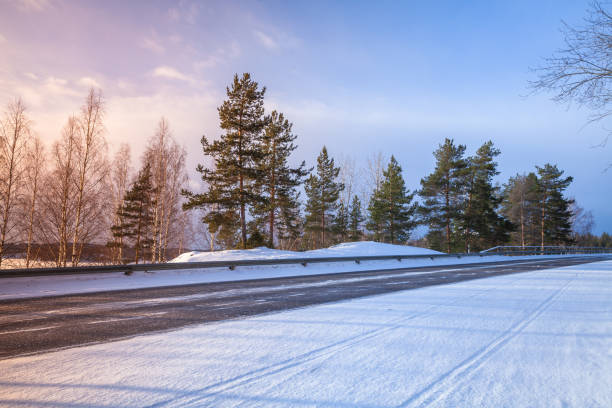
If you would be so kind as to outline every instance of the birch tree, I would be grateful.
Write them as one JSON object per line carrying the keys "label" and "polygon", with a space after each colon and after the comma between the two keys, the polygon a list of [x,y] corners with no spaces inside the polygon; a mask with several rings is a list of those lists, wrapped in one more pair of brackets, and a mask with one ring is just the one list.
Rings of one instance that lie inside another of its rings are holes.
{"label": "birch tree", "polygon": [[18,99],[8,105],[0,126],[0,247],[0,266],[5,255],[7,241],[13,238],[16,224],[14,215],[23,180],[28,140],[31,134],[30,121],[26,114],[26,108],[22,101]]}
{"label": "birch tree", "polygon": [[89,92],[85,103],[82,107],[78,123],[79,136],[75,151],[76,155],[76,207],[74,228],[72,238],[72,252],[71,257],[72,265],[76,266],[79,262],[82,249],[84,242],[95,237],[101,232],[97,225],[101,218],[93,218],[102,214],[101,208],[102,202],[98,201],[107,190],[108,162],[106,141],[104,137],[103,119],[104,113],[104,104],[101,93],[92,88]]}
{"label": "birch tree", "polygon": [[43,234],[45,242],[49,243],[49,248],[55,256],[57,266],[66,266],[69,237],[72,235],[74,206],[73,199],[76,192],[74,177],[76,170],[75,148],[78,142],[78,120],[74,116],[69,118],[62,131],[61,137],[53,144],[50,159],[51,168],[49,173],[44,179],[45,189],[41,191],[41,198],[44,209]]}
{"label": "birch tree", "polygon": [[32,246],[35,239],[36,231],[40,229],[40,196],[41,182],[46,170],[46,159],[44,146],[41,140],[38,136],[33,136],[27,154],[26,167],[24,185],[25,192],[23,202],[23,214],[22,218],[25,222],[26,248],[26,268],[29,268],[32,260]]}
{"label": "birch tree", "polygon": [[[123,224],[120,210],[124,203],[124,198],[128,188],[131,174],[131,154],[129,144],[123,143],[117,151],[114,157],[111,168],[111,187],[113,207],[113,225],[119,225]],[[123,236],[114,236],[111,234],[112,238],[111,245],[112,263],[122,263],[124,256],[123,254],[124,242]]]}
{"label": "birch tree", "polygon": [[182,199],[181,192],[187,185],[188,179],[185,168],[186,152],[173,138],[167,120],[162,118],[159,123],[155,134],[150,140],[142,160],[151,165],[152,183],[155,191],[152,228],[153,232],[153,237],[151,255],[151,262],[162,262],[168,258],[168,249],[171,245],[182,246],[181,237],[183,233],[183,227],[187,229],[188,218],[182,219],[181,210]]}

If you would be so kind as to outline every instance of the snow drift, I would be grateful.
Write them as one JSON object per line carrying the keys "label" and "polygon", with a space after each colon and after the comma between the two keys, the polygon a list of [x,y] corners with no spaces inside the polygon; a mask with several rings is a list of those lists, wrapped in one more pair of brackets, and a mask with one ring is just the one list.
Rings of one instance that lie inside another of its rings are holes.
{"label": "snow drift", "polygon": [[195,262],[218,261],[243,260],[283,259],[302,258],[331,257],[368,256],[403,255],[422,255],[441,254],[440,252],[428,249],[411,246],[397,245],[367,241],[355,242],[343,243],[327,248],[320,249],[302,252],[271,249],[264,247],[246,250],[227,250],[211,252],[195,252],[197,251],[183,253],[169,262]]}

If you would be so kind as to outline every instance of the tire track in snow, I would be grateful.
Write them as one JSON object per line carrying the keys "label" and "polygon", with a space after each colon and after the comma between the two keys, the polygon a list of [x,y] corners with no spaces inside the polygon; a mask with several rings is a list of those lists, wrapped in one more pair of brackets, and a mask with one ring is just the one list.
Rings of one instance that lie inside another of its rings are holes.
{"label": "tire track in snow", "polygon": [[524,316],[512,325],[492,341],[477,351],[419,391],[415,393],[406,400],[397,406],[398,408],[411,407],[425,407],[439,401],[450,394],[454,390],[460,387],[468,381],[471,374],[484,364],[498,351],[514,338],[523,332],[526,327],[548,309],[548,308],[559,295],[564,292],[577,275],[575,273],[562,287],[556,290],[531,311]]}
{"label": "tire track in snow", "polygon": [[[199,407],[205,405],[209,405],[211,400],[225,392],[246,385],[250,385],[258,381],[288,370],[298,370],[290,374],[290,378],[310,370],[310,365],[315,362],[319,365],[326,360],[341,352],[349,349],[355,345],[401,328],[405,322],[433,314],[437,309],[454,305],[458,303],[481,295],[496,288],[482,289],[468,297],[460,297],[449,303],[439,304],[430,306],[426,310],[395,319],[388,322],[393,325],[371,330],[310,351],[292,358],[236,376],[233,378],[210,385],[201,389],[188,392],[181,396],[149,405],[148,408],[154,408],[167,406],[180,407]],[[281,381],[267,388],[270,389],[284,382],[288,378],[285,376]],[[517,277],[511,281],[513,282],[521,278]]]}

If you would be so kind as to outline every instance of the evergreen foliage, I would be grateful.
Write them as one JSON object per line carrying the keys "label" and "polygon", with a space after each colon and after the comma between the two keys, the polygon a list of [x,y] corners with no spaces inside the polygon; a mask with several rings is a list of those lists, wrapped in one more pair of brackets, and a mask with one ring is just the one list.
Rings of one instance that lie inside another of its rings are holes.
{"label": "evergreen foliage", "polygon": [[339,242],[344,242],[348,239],[349,233],[349,210],[341,199],[338,207],[337,212],[334,218],[333,225],[332,229],[336,236],[336,240]]}
{"label": "evergreen foliage", "polygon": [[354,196],[350,205],[349,214],[349,223],[348,227],[349,239],[351,241],[359,241],[361,238],[363,233],[361,227],[362,223],[364,222],[365,218],[362,213],[361,202],[356,194]]}
{"label": "evergreen foliage", "polygon": [[464,205],[464,184],[466,168],[466,162],[464,155],[466,149],[465,145],[455,145],[453,140],[447,138],[434,153],[436,161],[436,166],[433,172],[421,180],[421,189],[418,193],[424,202],[418,209],[421,218],[421,222],[429,227],[427,237],[431,248],[451,253],[454,245],[454,233],[458,228],[458,222],[461,216]]}
{"label": "evergreen foliage", "polygon": [[523,247],[537,245],[539,241],[539,231],[540,225],[539,220],[540,212],[538,179],[534,172],[524,175],[518,174],[514,177],[510,178],[504,188],[503,192],[502,213],[514,224],[515,228],[511,235],[511,241]]}
{"label": "evergreen foliage", "polygon": [[211,169],[199,164],[197,170],[208,187],[208,192],[198,194],[182,191],[188,200],[184,205],[184,209],[209,207],[208,220],[213,220],[213,226],[229,231],[233,230],[234,221],[232,217],[238,212],[241,233],[240,238],[241,246],[245,249],[247,240],[246,211],[248,206],[266,202],[256,187],[256,182],[262,178],[260,163],[264,156],[261,139],[261,133],[267,123],[263,106],[265,87],[259,90],[258,83],[253,81],[248,73],[244,73],[240,79],[236,73],[231,87],[226,88],[227,98],[218,109],[220,126],[225,132],[218,140],[210,141],[204,135],[201,140],[204,154],[211,157],[215,163]]}
{"label": "evergreen foliage", "polygon": [[540,244],[542,247],[546,245],[560,245],[572,243],[571,234],[571,221],[572,213],[570,209],[573,200],[565,198],[563,194],[574,178],[570,176],[563,178],[563,171],[558,169],[556,165],[546,164],[542,167],[536,166],[537,171],[539,176],[538,180],[540,211]]}
{"label": "evergreen foliage", "polygon": [[263,201],[255,202],[250,211],[254,223],[258,229],[267,224],[267,246],[273,248],[275,235],[280,240],[297,237],[300,231],[300,207],[298,187],[309,172],[305,167],[305,162],[294,168],[290,167],[288,163],[289,156],[298,147],[293,143],[297,137],[292,131],[292,124],[280,113],[273,111],[268,118],[261,141],[262,157],[258,164],[258,169],[261,175],[256,184],[258,194],[264,197]]}
{"label": "evergreen foliage", "polygon": [[305,226],[305,230],[311,234],[312,244],[316,247],[324,247],[326,244],[326,234],[331,232],[332,222],[338,203],[339,194],[344,189],[344,185],[336,180],[339,174],[340,168],[335,166],[334,159],[329,157],[325,145],[317,159],[316,174],[311,174],[306,181],[305,186],[305,191],[307,196]]}
{"label": "evergreen foliage", "polygon": [[413,217],[417,207],[416,204],[411,204],[415,193],[409,193],[406,189],[404,180],[401,174],[402,170],[396,159],[392,156],[388,165],[387,169],[383,171],[383,180],[378,188],[372,195],[368,208],[370,216],[370,221],[367,227],[375,232],[375,238],[377,241],[395,243],[405,241],[410,238],[410,231],[417,225]]}
{"label": "evergreen foliage", "polygon": [[478,251],[508,242],[510,232],[513,225],[498,212],[502,199],[499,187],[493,185],[493,177],[499,174],[495,160],[500,153],[499,149],[495,148],[492,142],[488,141],[477,150],[476,154],[468,159],[465,175],[465,206],[462,217],[461,226],[464,237],[464,251],[468,253],[474,250]]}
{"label": "evergreen foliage", "polygon": [[111,229],[115,238],[121,237],[126,238],[132,242],[135,252],[134,262],[138,263],[140,258],[146,258],[146,251],[150,249],[153,241],[152,228],[154,217],[155,202],[154,198],[155,192],[152,181],[151,166],[147,162],[144,167],[140,170],[136,179],[125,195],[123,204],[117,212],[118,218],[122,222],[118,225],[114,225]]}

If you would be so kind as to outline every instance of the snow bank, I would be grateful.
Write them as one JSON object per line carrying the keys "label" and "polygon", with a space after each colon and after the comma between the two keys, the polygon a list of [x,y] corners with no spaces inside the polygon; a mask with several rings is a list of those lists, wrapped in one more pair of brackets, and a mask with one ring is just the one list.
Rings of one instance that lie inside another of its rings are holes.
{"label": "snow bank", "polygon": [[409,246],[388,244],[369,241],[342,243],[331,247],[303,252],[277,250],[263,247],[247,250],[229,250],[210,252],[197,252],[195,251],[182,254],[169,262],[195,262],[218,261],[241,260],[286,259],[298,258],[333,257],[403,255],[422,255],[441,254],[440,252],[424,248]]}
{"label": "snow bank", "polygon": [[610,349],[612,334],[612,261],[608,261],[417,289],[188,328],[119,341],[0,361],[1,404],[8,406],[59,406],[134,407],[145,406],[218,407],[257,406],[296,407],[316,406],[321,407],[612,407],[612,356]]}

